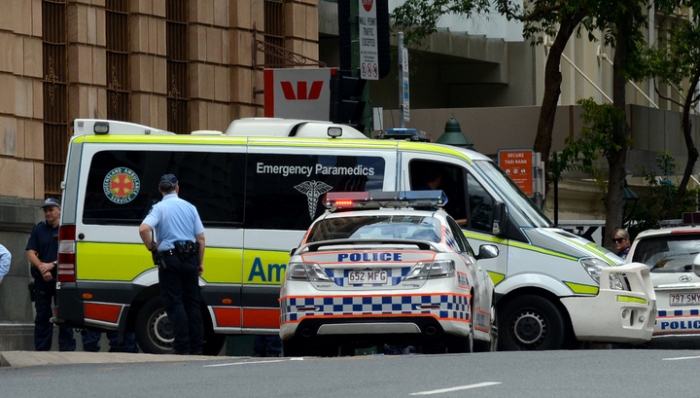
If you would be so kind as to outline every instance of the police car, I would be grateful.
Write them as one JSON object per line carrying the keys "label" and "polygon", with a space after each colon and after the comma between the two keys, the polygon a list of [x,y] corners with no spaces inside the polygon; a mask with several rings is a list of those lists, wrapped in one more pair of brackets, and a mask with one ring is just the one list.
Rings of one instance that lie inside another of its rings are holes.
{"label": "police car", "polygon": [[290,356],[352,354],[356,348],[411,345],[419,352],[469,352],[473,350],[496,351],[497,332],[493,282],[476,260],[497,257],[497,245],[486,244],[481,246],[478,255],[474,254],[456,221],[441,209],[448,201],[443,191],[372,192],[330,192],[322,201],[328,210],[310,226],[300,246],[293,251],[280,292],[281,319],[280,336],[283,341],[283,355]]}
{"label": "police car", "polygon": [[641,262],[650,267],[650,274],[656,295],[658,311],[653,336],[656,341],[668,337],[678,338],[687,337],[694,339],[700,336],[700,277],[694,273],[694,264],[700,260],[700,226],[694,224],[688,219],[693,215],[684,213],[684,222],[693,224],[675,227],[642,231],[635,239],[626,258],[628,262]]}

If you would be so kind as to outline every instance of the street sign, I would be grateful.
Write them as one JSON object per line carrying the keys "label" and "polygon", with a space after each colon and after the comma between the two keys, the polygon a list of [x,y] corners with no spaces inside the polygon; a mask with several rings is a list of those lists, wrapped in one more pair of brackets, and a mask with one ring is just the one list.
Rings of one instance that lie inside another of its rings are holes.
{"label": "street sign", "polygon": [[264,117],[271,117],[329,121],[330,117],[330,79],[332,68],[296,69],[288,68],[280,69],[264,69]]}
{"label": "street sign", "polygon": [[530,149],[508,149],[498,151],[498,156],[499,166],[524,193],[529,197],[533,195],[533,157],[534,151]]}
{"label": "street sign", "polygon": [[367,80],[379,80],[378,49],[377,12],[376,0],[359,0],[359,19],[360,61],[360,78]]}

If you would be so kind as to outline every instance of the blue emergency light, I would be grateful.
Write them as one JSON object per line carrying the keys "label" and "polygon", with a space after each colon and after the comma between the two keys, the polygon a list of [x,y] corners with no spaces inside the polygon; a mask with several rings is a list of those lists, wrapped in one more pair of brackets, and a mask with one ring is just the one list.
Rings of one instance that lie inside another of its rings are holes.
{"label": "blue emergency light", "polygon": [[387,128],[384,133],[380,134],[378,138],[387,139],[398,139],[414,141],[421,142],[430,142],[430,136],[427,132],[413,128]]}
{"label": "blue emergency light", "polygon": [[353,192],[330,192],[326,194],[323,200],[323,205],[331,211],[348,210],[371,209],[406,207],[417,208],[442,208],[447,203],[448,199],[445,193],[441,190],[423,191],[375,191]]}

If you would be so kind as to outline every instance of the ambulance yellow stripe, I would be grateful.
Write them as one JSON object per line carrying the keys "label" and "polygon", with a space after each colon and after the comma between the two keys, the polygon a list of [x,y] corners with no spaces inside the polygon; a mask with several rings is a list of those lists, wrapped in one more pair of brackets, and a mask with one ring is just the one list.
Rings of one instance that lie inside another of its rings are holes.
{"label": "ambulance yellow stripe", "polygon": [[[76,252],[77,256],[77,280],[107,281],[131,281],[146,271],[155,268],[151,255],[141,244],[98,243],[89,242],[77,242]],[[208,247],[205,252],[203,279],[209,283],[242,283],[241,263],[242,249],[228,249]]]}
{"label": "ambulance yellow stripe", "polygon": [[578,258],[570,255],[536,246],[512,240],[508,241],[504,239],[489,235],[477,233],[463,230],[464,234],[467,238],[470,238],[493,243],[503,244],[507,244],[511,247],[516,247],[525,250],[527,250],[545,254],[573,261],[578,261]]}
{"label": "ambulance yellow stripe", "polygon": [[601,259],[607,262],[612,266],[617,266],[617,264],[606,256],[607,250],[599,247],[598,245],[593,242],[587,243],[588,244],[583,244],[573,239],[568,239],[570,238],[563,237],[567,242],[576,246],[584,250],[585,251],[589,251],[594,253]]}
{"label": "ambulance yellow stripe", "polygon": [[425,143],[406,141],[399,141],[398,146],[400,150],[409,150],[418,151],[426,153],[434,153],[452,156],[466,161],[471,164],[473,163],[472,159],[467,156],[461,152],[456,150],[449,147],[437,146],[429,145],[425,145]]}
{"label": "ambulance yellow stripe", "polygon": [[627,302],[645,304],[647,303],[647,300],[641,298],[630,296],[622,295],[618,295],[617,297],[617,301],[620,302]]}
{"label": "ambulance yellow stripe", "polygon": [[564,281],[565,284],[571,289],[573,293],[578,294],[597,295],[599,291],[599,287],[597,286],[581,284],[572,282]]}
{"label": "ambulance yellow stripe", "polygon": [[296,138],[293,141],[287,138],[280,138],[266,137],[263,139],[255,137],[249,140],[248,144],[252,147],[280,146],[285,147],[313,147],[336,148],[352,148],[375,149],[385,149],[396,150],[396,143],[392,141],[370,140],[357,139],[349,140],[325,139],[312,139]]}
{"label": "ambulance yellow stripe", "polygon": [[497,285],[505,279],[505,274],[489,271],[487,271],[495,286]]}
{"label": "ambulance yellow stripe", "polygon": [[283,280],[290,257],[289,252],[283,251],[245,250],[244,255],[244,266],[243,279],[242,283],[247,284],[280,285]]}
{"label": "ambulance yellow stripe", "polygon": [[85,142],[104,143],[150,144],[188,144],[211,145],[238,145],[243,146],[247,144],[247,137],[221,136],[194,136],[189,134],[167,135],[118,135],[116,134],[112,135],[109,134],[105,135],[85,135]]}

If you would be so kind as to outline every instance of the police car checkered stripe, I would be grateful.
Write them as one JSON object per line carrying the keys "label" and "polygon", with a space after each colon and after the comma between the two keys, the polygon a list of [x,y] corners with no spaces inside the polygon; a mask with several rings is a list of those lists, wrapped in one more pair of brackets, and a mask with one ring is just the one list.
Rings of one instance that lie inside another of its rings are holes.
{"label": "police car checkered stripe", "polygon": [[445,243],[453,250],[456,252],[460,251],[457,244],[456,240],[453,235],[451,231],[447,227],[443,226],[443,230],[445,239]]}
{"label": "police car checkered stripe", "polygon": [[[431,314],[441,319],[461,319],[465,321],[470,321],[470,309],[469,296],[444,294],[439,295],[385,296],[369,296],[288,298],[282,300],[282,313],[280,319],[281,323],[297,321],[304,317],[343,316]],[[423,308],[423,306],[433,306],[438,308]],[[314,310],[308,311],[313,306]]]}
{"label": "police car checkered stripe", "polygon": [[668,317],[689,316],[700,316],[700,309],[678,309],[676,310],[658,310],[658,313],[657,317]]}
{"label": "police car checkered stripe", "polygon": [[352,284],[349,280],[349,272],[352,270],[346,269],[325,269],[327,275],[332,278],[337,285],[345,287],[350,286],[373,286],[377,287],[386,286],[394,286],[399,284],[405,275],[406,276],[410,271],[411,267],[405,267],[401,268],[395,268],[381,269],[387,271],[388,283],[386,284]]}

